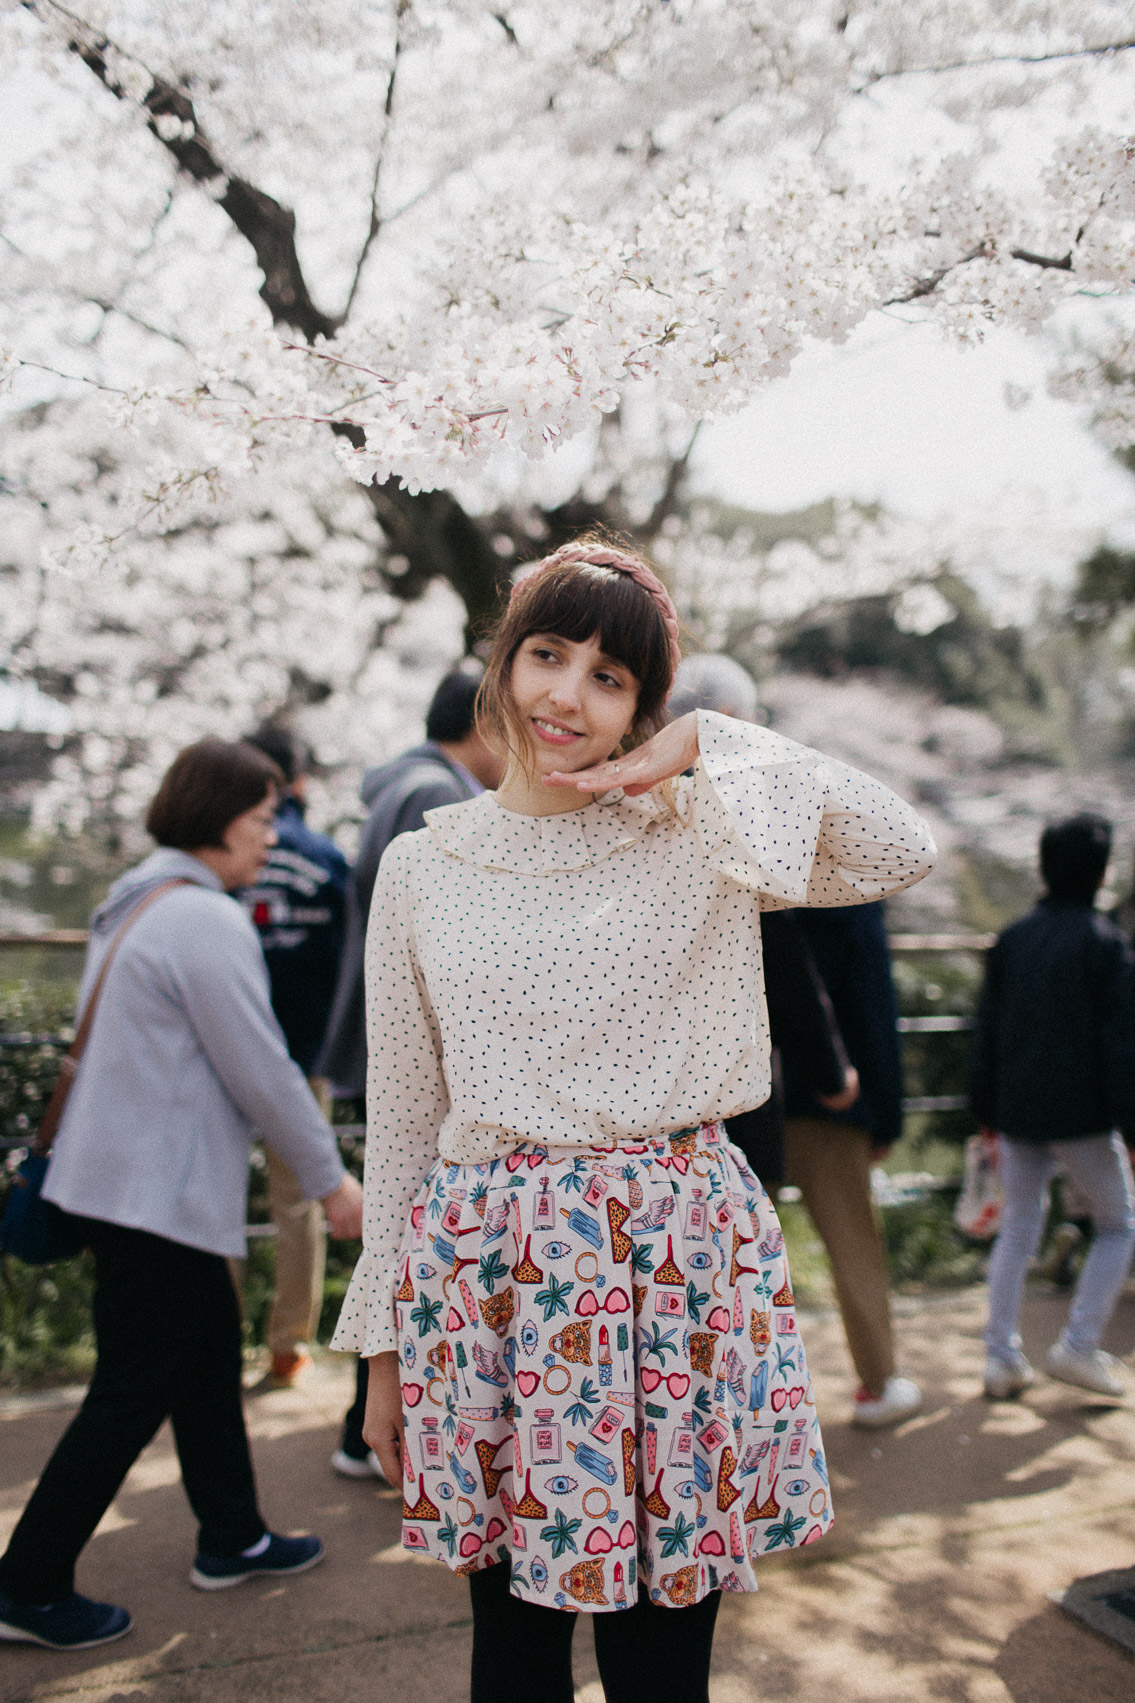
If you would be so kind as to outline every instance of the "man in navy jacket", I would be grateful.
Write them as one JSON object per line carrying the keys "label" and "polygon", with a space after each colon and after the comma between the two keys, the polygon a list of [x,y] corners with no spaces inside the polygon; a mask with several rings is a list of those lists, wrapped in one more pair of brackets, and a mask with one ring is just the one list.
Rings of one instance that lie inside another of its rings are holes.
{"label": "man in navy jacket", "polygon": [[1067,1325],[1046,1355],[1046,1370],[1056,1379],[1117,1398],[1126,1393],[1117,1362],[1099,1346],[1126,1274],[1135,1242],[1135,1203],[1130,1164],[1121,1133],[1135,1133],[1135,959],[1121,931],[1093,907],[1112,849],[1110,823],[1085,813],[1044,829],[1039,862],[1046,892],[1034,909],[1003,932],[989,954],[975,1032],[971,1073],[971,1104],[982,1126],[998,1133],[1004,1202],[1001,1227],[990,1264],[985,1394],[993,1400],[1013,1396],[1036,1380],[1017,1327],[1027,1270],[1043,1232],[1050,1179],[1059,1165],[1090,1207],[1095,1235],[1074,1292]]}

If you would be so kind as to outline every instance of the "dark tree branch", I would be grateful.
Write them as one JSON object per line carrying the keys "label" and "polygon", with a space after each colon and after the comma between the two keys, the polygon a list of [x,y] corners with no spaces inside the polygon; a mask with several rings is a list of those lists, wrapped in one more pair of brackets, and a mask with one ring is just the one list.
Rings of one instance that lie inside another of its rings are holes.
{"label": "dark tree branch", "polygon": [[[995,245],[990,238],[966,254],[917,281],[906,294],[890,298],[881,305],[885,307],[908,304],[933,294],[946,277],[958,268],[980,258],[989,258],[995,251]],[[1072,251],[1061,257],[1044,256],[1022,248],[1013,248],[1009,250],[1011,258],[1039,268],[1075,272]]]}
{"label": "dark tree branch", "polygon": [[1058,258],[1043,256],[1021,248],[1014,248],[1010,250],[1011,257],[1034,266],[1073,272],[1073,259],[1071,251],[1063,257]]}
{"label": "dark tree branch", "polygon": [[654,539],[675,507],[688,471],[690,459],[699,435],[702,422],[698,421],[695,425],[685,449],[680,456],[671,461],[663,490],[650,515],[643,530],[647,539]]}
{"label": "dark tree branch", "polygon": [[[201,185],[225,184],[217,202],[252,247],[265,278],[260,293],[276,324],[293,327],[308,341],[333,334],[342,321],[322,313],[312,303],[295,247],[295,214],[245,180],[227,172],[199,126],[193,104],[183,92],[149,72],[151,84],[143,103],[150,129],[187,175]],[[393,478],[366,488],[377,518],[392,547],[410,564],[403,574],[382,576],[391,591],[407,601],[420,597],[434,577],[446,577],[466,605],[466,641],[471,645],[498,613],[502,587],[508,580],[507,567],[493,549],[486,528],[468,515],[452,495],[442,490],[411,495]],[[108,63],[112,45],[52,0],[24,0],[33,12],[45,5],[72,25],[68,46],[118,100],[132,99],[115,79]],[[360,449],[365,441],[360,427],[337,421],[330,428]],[[394,66],[387,88],[385,119],[389,119],[394,97]],[[158,124],[164,118],[178,119],[180,131]],[[372,226],[378,216],[372,202]]]}
{"label": "dark tree branch", "polygon": [[871,86],[879,82],[908,76],[931,75],[1003,64],[1037,65],[1084,58],[1105,58],[1135,49],[1135,38],[1112,43],[1035,55],[1004,53],[932,65],[905,67],[869,73],[864,86]]}
{"label": "dark tree branch", "polygon": [[[191,99],[164,79],[149,72],[150,87],[141,102],[151,133],[173,157],[181,171],[198,184],[223,187],[217,197],[218,203],[253,249],[265,280],[259,292],[275,323],[291,325],[309,340],[333,334],[340,322],[321,312],[311,299],[295,248],[295,213],[241,177],[227,172],[200,126]],[[110,63],[112,44],[64,8],[48,0],[50,10],[74,26],[67,45],[116,99],[133,104],[133,98],[113,74]],[[34,12],[44,6],[44,0],[24,0]]]}
{"label": "dark tree branch", "polygon": [[409,0],[398,0],[395,39],[391,66],[385,95],[382,126],[377,148],[371,191],[368,231],[360,252],[342,316],[342,323],[349,317],[370,251],[381,230],[383,221],[379,211],[379,190],[386,143],[392,118],[395,90],[402,46],[401,21],[409,5]]}

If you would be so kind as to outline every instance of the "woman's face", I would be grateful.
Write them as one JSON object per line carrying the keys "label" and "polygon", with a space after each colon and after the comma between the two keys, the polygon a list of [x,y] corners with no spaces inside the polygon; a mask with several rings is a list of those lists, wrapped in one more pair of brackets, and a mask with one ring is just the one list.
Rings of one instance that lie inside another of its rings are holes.
{"label": "woman's face", "polygon": [[225,829],[222,845],[224,868],[219,870],[226,889],[230,890],[252,884],[264,866],[269,850],[278,842],[274,819],[277,801],[274,791],[270,790],[263,801],[234,818]]}
{"label": "woman's face", "polygon": [[528,735],[530,754],[538,776],[556,771],[572,772],[608,759],[632,725],[637,708],[639,683],[628,667],[605,656],[596,636],[579,643],[551,634],[533,634],[524,639],[512,662],[509,683],[514,704]]}

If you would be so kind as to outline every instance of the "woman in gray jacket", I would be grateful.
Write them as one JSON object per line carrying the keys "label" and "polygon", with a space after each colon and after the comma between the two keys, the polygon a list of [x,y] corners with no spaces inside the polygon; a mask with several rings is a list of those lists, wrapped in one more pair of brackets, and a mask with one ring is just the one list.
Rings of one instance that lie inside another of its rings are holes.
{"label": "woman in gray jacket", "polygon": [[318,1537],[285,1538],[268,1531],[260,1515],[241,1402],[241,1324],[227,1258],[242,1255],[249,1152],[255,1130],[280,1154],[311,1199],[322,1200],[332,1235],[359,1235],[362,1199],[271,1011],[266,970],[255,928],[229,892],[254,880],[273,841],[278,773],[272,761],[250,746],[207,739],[181,752],[163,780],[146,819],[160,849],[118,881],[94,917],[79,1004],[83,1010],[115,934],[154,888],[177,881],[132,922],[114,954],[52,1156],[43,1195],[81,1220],[95,1260],[96,1368],[84,1404],[55,1450],[0,1562],[0,1639],[82,1649],[122,1636],[132,1625],[126,1610],[84,1598],[74,1591],[74,1564],[130,1468],[166,1417],[171,1418],[186,1493],[199,1522],[198,1552],[189,1578],[200,1589],[220,1589],[257,1575],[295,1572],[316,1564],[324,1551]]}

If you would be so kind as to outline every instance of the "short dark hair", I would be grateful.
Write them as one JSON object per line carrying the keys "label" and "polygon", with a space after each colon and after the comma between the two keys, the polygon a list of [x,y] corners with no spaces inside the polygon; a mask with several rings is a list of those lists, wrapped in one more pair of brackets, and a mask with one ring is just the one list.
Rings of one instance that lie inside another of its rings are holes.
{"label": "short dark hair", "polygon": [[284,785],[282,769],[265,753],[248,742],[229,742],[207,737],[182,750],[166,772],[146,815],[146,828],[159,845],[188,851],[222,847],[228,824]]}
{"label": "short dark hair", "polygon": [[437,687],[427,713],[426,724],[427,739],[441,743],[456,743],[462,741],[473,730],[475,723],[475,708],[480,681],[464,671],[454,671],[444,677]]}
{"label": "short dark hair", "polygon": [[252,733],[245,736],[244,743],[254,747],[265,754],[276,764],[288,786],[309,771],[311,760],[310,749],[303,740],[289,728],[273,722],[265,722]]}
{"label": "short dark hair", "polygon": [[1102,882],[1112,849],[1112,825],[1106,818],[1090,813],[1081,813],[1045,827],[1040,840],[1040,869],[1048,892],[1053,898],[1091,904]]}

